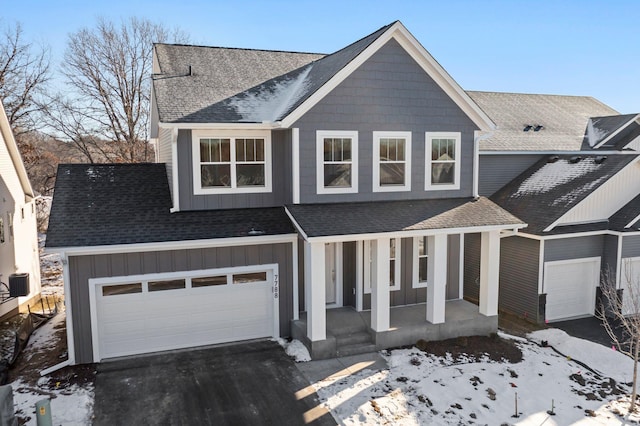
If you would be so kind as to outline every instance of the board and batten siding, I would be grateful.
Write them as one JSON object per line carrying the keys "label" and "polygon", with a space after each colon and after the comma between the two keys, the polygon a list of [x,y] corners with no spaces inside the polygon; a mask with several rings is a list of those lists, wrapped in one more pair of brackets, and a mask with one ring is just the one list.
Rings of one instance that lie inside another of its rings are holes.
{"label": "board and batten siding", "polygon": [[622,249],[622,258],[636,257],[640,257],[640,235],[633,235],[631,236],[623,236]]}
{"label": "board and batten siding", "polygon": [[538,321],[538,283],[540,242],[537,240],[513,236],[500,239],[500,258],[499,285],[499,309],[531,320]]}
{"label": "board and batten siding", "polygon": [[[469,118],[408,54],[393,38],[383,46],[364,63],[291,126],[299,128],[300,142],[300,183],[301,203],[312,203],[414,199],[472,196],[473,178],[474,131],[478,128]],[[358,192],[346,194],[317,194],[316,134],[317,130],[341,130],[358,132]],[[373,152],[373,131],[412,131],[411,168],[411,191],[393,192],[373,192],[372,182]],[[460,190],[435,190],[425,191],[425,132],[461,132],[461,161]]]}
{"label": "board and batten siding", "polygon": [[544,262],[555,261],[593,257],[601,257],[603,253],[604,239],[604,235],[595,235],[593,236],[576,237],[570,238],[554,239],[545,241],[544,252]]}
{"label": "board and batten siding", "polygon": [[489,197],[527,169],[543,157],[541,154],[499,154],[481,153],[479,160],[479,195]]}
{"label": "board and batten siding", "polygon": [[[280,130],[271,132],[272,165],[271,169],[272,177],[272,191],[264,193],[237,193],[202,195],[194,195],[193,155],[200,155],[192,152],[192,134],[191,130],[180,129],[178,135],[179,202],[181,211],[269,207],[281,206],[292,202],[291,176],[292,172],[291,130]],[[213,136],[216,131],[212,131]]]}
{"label": "board and batten siding", "polygon": [[480,267],[481,243],[481,233],[469,233],[464,235],[464,279],[463,283],[464,299],[472,302],[478,305],[479,297]]}
{"label": "board and batten siding", "polygon": [[99,255],[83,256],[74,256],[69,258],[69,277],[72,290],[70,296],[73,315],[73,328],[75,347],[75,359],[77,363],[94,363],[93,354],[88,280],[93,278],[116,277],[131,275],[185,271],[277,263],[279,265],[280,285],[279,307],[280,311],[280,334],[287,337],[290,333],[290,321],[293,307],[292,298],[292,243],[273,244],[181,250]]}

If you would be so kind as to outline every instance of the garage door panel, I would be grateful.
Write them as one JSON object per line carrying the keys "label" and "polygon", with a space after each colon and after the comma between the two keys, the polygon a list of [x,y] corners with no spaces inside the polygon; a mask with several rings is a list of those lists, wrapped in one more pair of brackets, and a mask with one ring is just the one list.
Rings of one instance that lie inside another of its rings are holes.
{"label": "garage door panel", "polygon": [[552,321],[581,316],[593,315],[595,307],[595,293],[599,280],[600,262],[598,258],[592,259],[581,259],[569,262],[545,262],[545,291],[547,295],[546,304],[546,319]]}
{"label": "garage door panel", "polygon": [[99,358],[106,358],[227,342],[272,336],[274,332],[274,300],[270,282],[233,284],[106,296],[102,295],[101,287],[97,286],[95,294],[96,302],[99,354]]}

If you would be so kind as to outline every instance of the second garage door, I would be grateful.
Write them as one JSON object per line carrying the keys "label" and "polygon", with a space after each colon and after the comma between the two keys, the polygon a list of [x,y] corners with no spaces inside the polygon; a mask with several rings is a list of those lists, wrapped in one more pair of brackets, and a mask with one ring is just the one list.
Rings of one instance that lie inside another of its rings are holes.
{"label": "second garage door", "polygon": [[92,330],[95,360],[144,353],[274,336],[278,336],[277,283],[277,270],[275,266],[268,268],[263,266],[231,270],[227,269],[90,280],[93,288],[93,304],[96,314],[93,318]]}
{"label": "second garage door", "polygon": [[583,316],[593,315],[595,308],[596,287],[598,286],[600,273],[600,258],[585,258],[566,261],[545,262],[544,281],[544,291],[546,295],[546,320],[553,321]]}

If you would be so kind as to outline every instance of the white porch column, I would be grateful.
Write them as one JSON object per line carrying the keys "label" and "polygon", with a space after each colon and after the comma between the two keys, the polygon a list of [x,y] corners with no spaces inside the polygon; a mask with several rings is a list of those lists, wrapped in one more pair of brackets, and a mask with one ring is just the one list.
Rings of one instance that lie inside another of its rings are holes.
{"label": "white porch column", "polygon": [[427,291],[426,317],[427,321],[433,324],[445,323],[446,282],[447,282],[447,234],[438,234],[427,238],[427,251],[428,255],[427,278],[428,282]]}
{"label": "white porch column", "polygon": [[325,248],[324,243],[310,243],[305,241],[304,246],[305,272],[305,304],[307,308],[307,337],[312,341],[326,340],[326,294],[325,271]]}
{"label": "white porch column", "polygon": [[480,278],[479,305],[479,312],[486,316],[494,316],[498,314],[499,269],[500,247],[500,240],[499,231],[481,232]]}
{"label": "white porch column", "polygon": [[371,307],[371,327],[375,332],[386,331],[390,328],[390,292],[389,287],[390,273],[389,269],[390,265],[390,238],[380,238],[371,244],[374,254],[374,273],[372,278]]}

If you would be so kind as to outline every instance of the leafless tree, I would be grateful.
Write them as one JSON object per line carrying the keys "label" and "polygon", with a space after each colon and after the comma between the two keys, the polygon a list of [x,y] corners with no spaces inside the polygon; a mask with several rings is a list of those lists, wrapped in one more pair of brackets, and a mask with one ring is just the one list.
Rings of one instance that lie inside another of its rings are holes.
{"label": "leafless tree", "polygon": [[[144,19],[131,18],[117,25],[100,18],[95,27],[82,29],[70,35],[62,69],[71,96],[57,96],[51,115],[51,126],[66,137],[71,142],[91,161],[115,161],[126,162],[147,161],[154,157],[148,148],[148,132],[150,93],[150,80],[152,69],[152,43],[168,41],[184,42],[189,39],[184,33]],[[108,147],[100,145],[100,141],[109,141]]]}
{"label": "leafless tree", "polygon": [[635,411],[637,393],[638,363],[640,359],[640,278],[639,271],[634,271],[631,262],[625,259],[622,263],[622,280],[625,285],[622,292],[618,291],[616,287],[616,281],[613,274],[607,273],[601,283],[602,299],[596,316],[601,320],[606,331],[620,352],[628,356],[634,360],[632,391],[629,412]]}
{"label": "leafless tree", "polygon": [[0,39],[0,96],[6,111],[10,125],[17,139],[23,134],[39,129],[38,113],[42,111],[42,96],[50,79],[50,58],[49,49],[45,47],[37,48],[31,43],[25,42],[20,24],[5,26]]}

